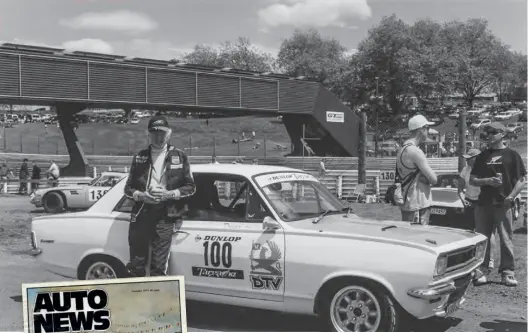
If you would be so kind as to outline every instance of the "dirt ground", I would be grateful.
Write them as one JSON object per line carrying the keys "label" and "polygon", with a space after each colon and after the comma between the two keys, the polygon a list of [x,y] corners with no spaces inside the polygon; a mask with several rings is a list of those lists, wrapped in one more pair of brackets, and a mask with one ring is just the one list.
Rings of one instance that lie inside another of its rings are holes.
{"label": "dirt ground", "polygon": [[[0,195],[0,282],[0,331],[23,331],[21,292],[21,283],[58,281],[66,279],[43,270],[27,252],[30,247],[29,233],[31,218],[45,213],[30,205],[27,197]],[[462,309],[455,313],[453,317],[446,319],[433,319],[408,323],[404,329],[413,331],[527,331],[526,313],[527,309],[527,277],[526,234],[517,232],[514,237],[516,260],[516,275],[520,285],[516,288],[508,288],[497,283],[501,278],[496,274],[492,275],[492,283],[479,287],[470,287],[467,300]],[[189,303],[188,318],[189,331],[321,331],[319,323],[313,317],[286,315],[262,311],[242,309],[224,306]],[[356,205],[356,212],[361,216],[383,219],[399,217],[399,213],[395,207],[381,204]],[[513,228],[518,230],[521,224],[520,220]]]}

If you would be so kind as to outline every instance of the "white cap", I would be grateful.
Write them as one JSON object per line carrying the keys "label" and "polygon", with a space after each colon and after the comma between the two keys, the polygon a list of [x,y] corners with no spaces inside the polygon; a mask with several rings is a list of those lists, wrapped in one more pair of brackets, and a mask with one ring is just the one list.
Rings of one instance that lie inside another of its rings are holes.
{"label": "white cap", "polygon": [[408,124],[408,128],[410,131],[418,129],[423,127],[427,125],[433,125],[436,123],[428,121],[423,115],[416,115],[409,119]]}

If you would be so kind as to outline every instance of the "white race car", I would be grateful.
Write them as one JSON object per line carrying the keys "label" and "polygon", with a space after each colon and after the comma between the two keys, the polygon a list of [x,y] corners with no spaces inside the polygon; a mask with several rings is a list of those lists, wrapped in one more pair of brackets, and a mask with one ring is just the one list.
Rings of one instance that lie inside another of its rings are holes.
{"label": "white race car", "polygon": [[127,173],[117,172],[102,172],[102,174],[94,179],[88,184],[59,185],[58,187],[39,189],[30,195],[30,203],[37,207],[44,207],[45,212],[50,213],[58,213],[64,210],[79,209],[84,209],[88,208],[92,205],[104,195],[120,180],[128,175]]}
{"label": "white race car", "polygon": [[[193,197],[186,199],[189,210],[182,225],[175,228],[168,270],[169,275],[184,275],[187,299],[303,314],[317,314],[333,331],[367,330],[379,331],[396,329],[404,313],[420,319],[436,316],[445,317],[454,312],[462,303],[474,271],[483,261],[487,239],[481,234],[456,229],[419,225],[398,221],[380,221],[361,218],[353,213],[312,175],[292,168],[258,165],[201,164],[191,166],[198,189]],[[124,195],[125,178],[87,211],[34,218],[32,222],[32,240],[35,256],[48,270],[68,277],[82,279],[117,278],[126,276],[125,263],[129,260],[128,227],[133,202]]]}

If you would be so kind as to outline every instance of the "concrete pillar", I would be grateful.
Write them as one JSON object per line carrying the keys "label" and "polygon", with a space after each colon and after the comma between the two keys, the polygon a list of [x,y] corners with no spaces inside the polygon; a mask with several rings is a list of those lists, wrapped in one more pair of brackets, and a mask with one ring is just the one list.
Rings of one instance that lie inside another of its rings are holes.
{"label": "concrete pillar", "polygon": [[70,158],[70,162],[66,167],[61,168],[60,173],[61,177],[84,177],[88,176],[88,161],[84,153],[76,135],[72,125],[73,115],[83,110],[86,107],[76,104],[59,104],[55,106],[58,117],[60,127],[62,131]]}

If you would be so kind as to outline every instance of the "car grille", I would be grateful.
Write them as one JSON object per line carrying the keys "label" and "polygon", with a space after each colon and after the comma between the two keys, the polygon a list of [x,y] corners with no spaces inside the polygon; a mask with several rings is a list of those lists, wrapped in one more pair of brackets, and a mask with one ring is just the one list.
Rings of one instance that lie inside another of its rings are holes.
{"label": "car grille", "polygon": [[450,272],[467,265],[474,260],[475,256],[476,246],[472,246],[463,249],[454,251],[447,254],[447,272]]}

